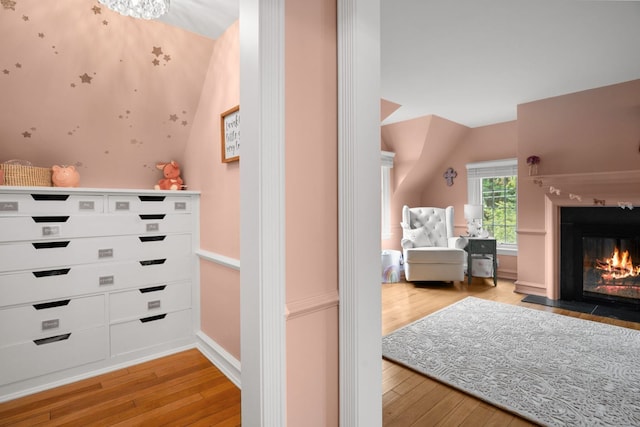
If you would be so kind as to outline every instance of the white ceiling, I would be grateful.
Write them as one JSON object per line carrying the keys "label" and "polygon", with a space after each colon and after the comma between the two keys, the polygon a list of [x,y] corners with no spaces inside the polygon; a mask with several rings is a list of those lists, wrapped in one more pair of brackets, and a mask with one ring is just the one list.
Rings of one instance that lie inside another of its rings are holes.
{"label": "white ceiling", "polygon": [[[391,123],[431,114],[437,115],[470,127],[474,127],[516,119],[516,106],[522,103],[640,78],[640,1],[525,0],[381,0],[381,97],[402,106],[383,122]],[[216,39],[238,16],[239,0],[172,0],[170,13],[160,20]]]}

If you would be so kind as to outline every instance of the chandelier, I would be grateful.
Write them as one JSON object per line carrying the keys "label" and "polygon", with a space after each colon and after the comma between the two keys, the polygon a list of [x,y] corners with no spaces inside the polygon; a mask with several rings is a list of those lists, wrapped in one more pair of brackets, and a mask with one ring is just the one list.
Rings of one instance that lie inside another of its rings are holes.
{"label": "chandelier", "polygon": [[136,18],[151,19],[157,18],[168,12],[170,0],[100,0],[98,1],[111,9],[123,15]]}

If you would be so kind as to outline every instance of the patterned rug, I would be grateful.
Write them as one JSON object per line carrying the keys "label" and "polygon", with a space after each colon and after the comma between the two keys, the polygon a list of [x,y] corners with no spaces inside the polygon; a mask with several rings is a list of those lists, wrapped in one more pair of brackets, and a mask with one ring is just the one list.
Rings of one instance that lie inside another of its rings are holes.
{"label": "patterned rug", "polygon": [[480,399],[542,425],[555,426],[640,426],[640,331],[560,315],[471,297],[460,301],[383,337],[383,356],[389,359],[470,394]]}

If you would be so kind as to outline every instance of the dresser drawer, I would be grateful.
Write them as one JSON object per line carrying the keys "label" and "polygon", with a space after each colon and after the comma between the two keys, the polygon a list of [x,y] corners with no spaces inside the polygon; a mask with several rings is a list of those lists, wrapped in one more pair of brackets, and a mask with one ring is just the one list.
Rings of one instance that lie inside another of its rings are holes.
{"label": "dresser drawer", "polygon": [[115,293],[110,294],[110,319],[111,323],[127,320],[136,319],[164,313],[182,310],[190,308],[191,304],[191,284],[187,282],[178,284],[150,286],[134,290]]}
{"label": "dresser drawer", "polygon": [[103,263],[61,267],[50,269],[38,269],[13,273],[0,274],[0,306],[8,306],[87,294],[99,292],[119,290],[128,288],[190,280],[193,266],[191,257],[183,255],[169,258],[147,259],[117,263]]}
{"label": "dresser drawer", "polygon": [[30,341],[15,345],[0,348],[0,386],[18,381],[106,359],[108,355],[108,330],[106,326],[96,328],[83,330],[52,336],[50,340],[37,342]]}
{"label": "dresser drawer", "polygon": [[63,193],[50,193],[34,191],[30,193],[0,193],[0,216],[22,215],[29,214],[39,214],[46,215],[82,213],[87,214],[100,213],[104,212],[104,197],[99,195],[87,195]]}
{"label": "dresser drawer", "polygon": [[108,196],[108,212],[111,213],[171,213],[187,213],[191,212],[191,197],[175,195],[157,194],[159,195],[112,195]]}
{"label": "dresser drawer", "polygon": [[117,356],[167,343],[181,339],[190,337],[193,333],[191,323],[191,310],[177,311],[179,312],[164,313],[126,322],[115,324],[110,326],[111,349],[111,356]]}
{"label": "dresser drawer", "polygon": [[30,241],[42,239],[75,238],[79,237],[102,236],[117,234],[117,224],[109,224],[113,221],[101,220],[101,216],[83,215],[57,215],[43,215],[17,216],[0,218],[0,241],[4,242],[19,241]]}
{"label": "dresser drawer", "polygon": [[79,330],[98,327],[105,324],[105,300],[103,295],[90,296],[92,297],[62,299],[4,309],[0,310],[0,347],[41,339]]}
{"label": "dresser drawer", "polygon": [[60,239],[32,242],[0,243],[0,259],[4,260],[5,268],[13,270],[32,270],[36,268],[44,269],[49,267],[74,265],[96,262],[109,262],[125,260],[154,259],[165,258],[189,254],[191,250],[191,237],[187,234],[138,236],[125,236],[97,238]]}

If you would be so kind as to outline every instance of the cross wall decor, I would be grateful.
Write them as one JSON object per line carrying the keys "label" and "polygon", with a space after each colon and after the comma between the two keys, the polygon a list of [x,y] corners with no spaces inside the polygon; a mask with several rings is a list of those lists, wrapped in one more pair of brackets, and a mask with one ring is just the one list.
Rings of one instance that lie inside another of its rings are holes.
{"label": "cross wall decor", "polygon": [[446,181],[447,185],[448,186],[452,186],[454,183],[453,179],[457,177],[457,172],[451,167],[447,169],[443,175]]}

